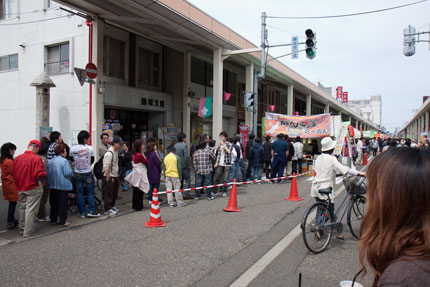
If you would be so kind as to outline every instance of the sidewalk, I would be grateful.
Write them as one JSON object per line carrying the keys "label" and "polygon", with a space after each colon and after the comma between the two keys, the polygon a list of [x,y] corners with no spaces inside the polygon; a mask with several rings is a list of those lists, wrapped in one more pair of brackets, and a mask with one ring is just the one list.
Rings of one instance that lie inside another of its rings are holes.
{"label": "sidewalk", "polygon": [[[98,211],[101,215],[99,218],[89,218],[81,219],[77,214],[73,215],[69,212],[67,221],[68,221],[72,224],[68,227],[61,227],[49,224],[50,222],[36,223],[36,231],[39,235],[37,237],[53,234],[67,230],[72,230],[81,228],[83,226],[123,216],[132,213],[137,213],[132,208],[132,189],[126,192],[122,192],[122,188],[121,186],[118,195],[124,199],[117,200],[117,206],[120,210],[119,214],[115,216],[110,216],[104,215],[104,210]],[[26,241],[29,238],[23,238],[19,233],[19,229],[10,230],[6,230],[5,225],[7,213],[7,203],[4,199],[0,199],[0,204],[2,212],[0,214],[0,246]],[[144,210],[138,212],[145,213],[144,220],[149,220],[150,205],[145,195],[144,204]],[[291,180],[285,180],[283,184],[275,184],[275,186],[285,186],[285,197],[288,197],[291,184]],[[167,206],[167,197],[165,193],[158,196],[162,200],[159,205],[162,209]],[[301,181],[303,185],[308,185],[308,177],[304,177],[302,178],[298,178],[298,185]],[[264,183],[266,184],[259,185],[253,184],[263,191],[265,185],[273,185],[270,183]],[[200,201],[189,200],[188,202],[192,204],[198,204]],[[227,202],[228,198],[223,198],[219,196],[214,199],[216,200],[222,199]],[[238,189],[245,190],[248,185],[244,186],[238,186]],[[160,191],[165,191],[164,182],[160,187]],[[49,215],[49,203],[47,203],[46,210]],[[202,200],[206,201],[204,193],[202,195]],[[96,187],[96,195],[100,194],[99,193]],[[193,196],[195,191],[190,191]],[[17,209],[16,214],[16,219],[18,214]],[[193,182],[191,186],[195,186]]]}

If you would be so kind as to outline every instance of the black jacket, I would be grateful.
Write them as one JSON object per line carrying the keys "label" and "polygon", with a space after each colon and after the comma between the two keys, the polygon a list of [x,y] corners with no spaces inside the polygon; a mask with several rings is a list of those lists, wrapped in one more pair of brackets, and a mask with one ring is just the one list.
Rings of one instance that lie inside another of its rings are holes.
{"label": "black jacket", "polygon": [[265,142],[263,146],[264,152],[264,158],[265,162],[270,162],[272,157],[271,152],[272,148],[272,144],[269,142]]}
{"label": "black jacket", "polygon": [[250,155],[251,161],[253,167],[262,167],[264,163],[264,151],[263,147],[259,144],[258,143],[254,143],[250,151]]}
{"label": "black jacket", "polygon": [[289,148],[288,159],[287,157],[288,161],[291,161],[293,156],[294,156],[295,153],[294,146],[291,142],[288,142]]}
{"label": "black jacket", "polygon": [[248,140],[246,147],[246,151],[245,156],[246,154],[246,159],[249,161],[251,161],[251,156],[250,152],[252,147],[254,143],[253,139],[252,141],[251,139],[249,142]]}

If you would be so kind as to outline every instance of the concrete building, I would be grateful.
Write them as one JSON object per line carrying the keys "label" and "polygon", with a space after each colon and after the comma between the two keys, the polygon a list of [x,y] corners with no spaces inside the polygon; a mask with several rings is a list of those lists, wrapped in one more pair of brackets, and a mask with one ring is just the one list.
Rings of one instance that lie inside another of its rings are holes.
{"label": "concrete building", "polygon": [[369,99],[352,100],[348,100],[348,106],[358,114],[377,125],[380,129],[382,118],[382,100],[381,96],[377,95],[378,96],[373,96]]}
{"label": "concrete building", "polygon": [[405,126],[397,133],[397,137],[405,138],[409,138],[417,142],[417,143],[422,142],[429,139],[430,121],[430,97],[424,97],[422,106],[415,113]]}
{"label": "concrete building", "polygon": [[[80,85],[73,68],[84,68],[89,61],[89,29],[84,18],[59,10],[55,2],[44,0],[27,1],[19,0],[1,0],[7,5],[8,16],[0,22],[0,34],[5,40],[0,47],[0,94],[1,108],[0,121],[9,123],[0,135],[0,142],[13,141],[23,151],[28,141],[35,136],[35,106],[36,90],[29,85],[41,72],[46,71],[57,87],[51,89],[51,117],[49,126],[62,132],[65,143],[74,144],[78,130],[91,129],[95,147],[99,144],[98,137],[107,126],[128,141],[157,135],[159,127],[175,126],[186,133],[191,140],[196,134],[207,133],[217,139],[220,132],[224,130],[231,134],[237,133],[239,125],[245,124],[252,128],[252,112],[244,110],[241,99],[243,91],[253,91],[254,72],[259,69],[261,53],[255,52],[237,54],[238,50],[257,51],[258,47],[207,14],[184,0],[126,0],[120,1],[90,0],[63,0],[57,2],[93,19],[92,53],[94,62],[98,68],[98,75],[93,86],[92,103],[92,124],[90,128],[89,84]],[[256,129],[261,135],[261,117],[275,104],[275,113],[308,115],[324,113],[341,114],[344,120],[350,120],[357,128],[362,126],[364,130],[377,129],[374,124],[338,102],[324,91],[277,60],[272,60],[267,68],[266,78],[258,82],[258,123]],[[212,116],[205,119],[198,117],[199,99],[208,96],[213,99]],[[223,97],[226,92],[232,94],[228,101]]]}

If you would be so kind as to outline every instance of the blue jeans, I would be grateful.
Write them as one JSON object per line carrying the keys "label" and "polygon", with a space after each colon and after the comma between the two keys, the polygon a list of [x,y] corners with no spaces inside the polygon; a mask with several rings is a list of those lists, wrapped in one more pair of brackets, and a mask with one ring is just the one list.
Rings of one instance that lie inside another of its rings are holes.
{"label": "blue jeans", "polygon": [[[124,180],[123,190],[126,191],[128,191],[129,187],[128,184],[129,183]],[[126,170],[125,174],[125,178],[127,176],[131,173],[132,169],[128,170]]]}
{"label": "blue jeans", "polygon": [[238,160],[236,162],[232,164],[232,168],[230,170],[229,180],[227,181],[232,182],[233,177],[237,181],[239,181],[239,166],[240,164]]}
{"label": "blue jeans", "polygon": [[246,174],[246,170],[243,159],[241,158],[239,161],[239,167],[241,171],[242,177],[242,181],[247,181]]}
{"label": "blue jeans", "polygon": [[261,180],[262,176],[262,167],[257,167],[253,166],[251,169],[251,179],[250,179],[251,181],[254,180],[255,173],[257,173],[258,177],[258,180]]}
{"label": "blue jeans", "polygon": [[160,183],[150,183],[150,188],[148,192],[148,200],[151,201],[152,201],[153,193],[154,188],[157,189],[157,193],[159,190]]}
{"label": "blue jeans", "polygon": [[[205,175],[197,174],[196,175],[196,187],[208,186],[212,184],[212,177],[211,173],[207,174],[203,174]],[[204,191],[206,191],[207,198],[211,198],[211,194],[212,188],[208,188]],[[196,198],[200,198],[201,192],[201,190],[199,189],[197,190],[196,191]]]}
{"label": "blue jeans", "polygon": [[95,209],[94,186],[94,178],[92,172],[87,173],[74,173],[74,181],[76,186],[77,200],[79,210],[80,214],[85,216],[86,212],[86,206],[84,198],[84,190],[86,189],[87,194],[88,206],[88,213],[94,213]]}
{"label": "blue jeans", "polygon": [[[286,156],[279,155],[275,155],[273,159],[272,166],[272,171],[271,178],[283,177],[284,170],[287,163],[287,159]],[[278,180],[278,182],[281,182],[281,180]]]}

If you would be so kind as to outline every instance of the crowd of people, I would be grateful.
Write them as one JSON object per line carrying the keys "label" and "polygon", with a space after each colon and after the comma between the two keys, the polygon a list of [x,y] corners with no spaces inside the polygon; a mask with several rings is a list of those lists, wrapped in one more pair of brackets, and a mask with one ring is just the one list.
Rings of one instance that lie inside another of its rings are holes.
{"label": "crowd of people", "polygon": [[[154,188],[159,190],[162,177],[167,190],[189,189],[191,185],[191,174],[193,169],[195,176],[195,187],[201,187],[236,181],[262,180],[264,171],[266,178],[276,178],[302,173],[302,164],[304,157],[304,145],[300,137],[291,140],[287,135],[279,134],[274,138],[266,136],[263,143],[262,139],[250,134],[249,139],[244,146],[239,135],[229,138],[226,132],[220,132],[218,142],[205,134],[195,137],[195,143],[189,146],[186,134],[180,133],[175,141],[162,152],[158,150],[156,140],[150,137],[146,142],[137,138],[134,143],[124,142],[117,136],[110,138],[105,132],[100,136],[101,144],[98,150],[99,161],[95,163],[94,149],[89,145],[90,135],[87,131],[81,131],[77,137],[78,144],[71,147],[64,143],[60,132],[54,131],[39,141],[34,139],[28,144],[27,151],[15,158],[16,146],[12,143],[5,143],[1,148],[2,189],[5,199],[9,202],[7,224],[8,229],[20,228],[22,234],[26,237],[34,235],[34,222],[48,222],[64,227],[71,225],[67,220],[69,206],[69,193],[75,193],[77,209],[81,218],[99,217],[96,206],[96,198],[94,194],[96,180],[101,180],[103,206],[105,215],[116,215],[120,211],[116,206],[116,201],[122,198],[119,194],[121,180],[123,184],[123,192],[132,189],[132,208],[136,211],[143,210],[145,197],[151,205]],[[418,145],[411,140],[378,139],[361,139],[352,143],[353,158],[360,162],[363,152],[378,153],[397,146],[407,146],[419,148],[429,148],[428,142]],[[191,191],[167,193],[167,202],[170,207],[181,207],[186,206],[185,200],[193,199],[200,200],[203,193],[209,201],[219,194],[226,198],[229,186],[213,188],[199,189],[192,196]],[[314,141],[312,152],[318,153],[318,144]],[[14,215],[17,205],[19,212],[19,220],[15,219]],[[46,207],[49,200],[50,214],[46,214]]]}
{"label": "crowd of people", "polygon": [[[100,136],[101,144],[98,150],[99,161],[95,163],[95,154],[93,147],[89,145],[90,135],[87,131],[81,131],[77,136],[78,144],[71,147],[64,143],[60,132],[55,131],[40,140],[32,140],[23,154],[15,157],[16,146],[12,143],[6,143],[1,148],[2,188],[5,200],[9,201],[7,224],[8,229],[20,228],[21,233],[25,238],[35,235],[35,222],[47,222],[63,227],[71,225],[67,220],[70,203],[70,194],[75,194],[77,209],[81,218],[90,218],[99,217],[96,206],[95,188],[97,180],[101,180],[103,206],[105,215],[116,215],[120,211],[116,206],[116,201],[121,198],[119,194],[121,179],[123,183],[123,191],[133,190],[132,207],[135,211],[143,210],[145,197],[151,203],[154,189],[159,189],[162,176],[167,190],[187,189],[191,187],[191,171],[194,170],[196,187],[206,186],[235,181],[261,180],[264,170],[267,178],[284,176],[285,169],[288,175],[301,170],[301,163],[303,156],[303,145],[299,137],[293,143],[288,137],[280,134],[273,142],[271,136],[265,137],[265,142],[251,134],[245,148],[239,135],[231,138],[224,132],[220,132],[218,143],[206,134],[194,138],[197,142],[189,147],[185,133],[180,133],[175,141],[162,152],[157,149],[156,139],[151,138],[145,142],[139,139],[132,144],[124,142],[117,135],[110,139],[108,134],[104,133]],[[191,199],[200,200],[202,192],[199,188],[193,196],[190,191],[167,193],[167,200],[170,207],[181,207],[186,206],[185,200]],[[219,194],[226,198],[229,187],[224,186],[217,188],[206,188],[203,193],[209,201]],[[19,212],[19,220],[14,219],[17,205]],[[50,213],[45,212],[49,201]]]}

